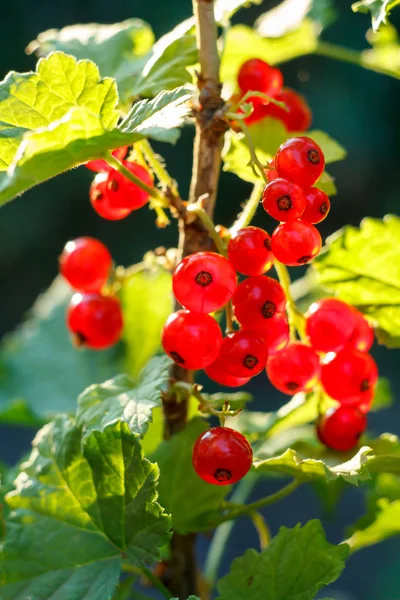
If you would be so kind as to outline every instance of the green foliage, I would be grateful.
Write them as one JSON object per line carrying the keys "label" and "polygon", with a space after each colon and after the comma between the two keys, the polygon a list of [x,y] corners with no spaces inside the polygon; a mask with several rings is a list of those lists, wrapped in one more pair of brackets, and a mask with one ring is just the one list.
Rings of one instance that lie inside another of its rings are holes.
{"label": "green foliage", "polygon": [[174,529],[182,533],[201,530],[207,523],[207,516],[218,509],[222,501],[230,490],[230,486],[213,486],[203,481],[194,471],[192,463],[192,451],[193,445],[198,436],[208,427],[202,419],[198,418],[189,422],[185,429],[170,440],[161,443],[151,458],[158,463],[160,470],[159,493],[161,503],[172,517],[172,525]]}
{"label": "green foliage", "polygon": [[214,6],[215,16],[216,22],[224,26],[228,25],[231,18],[234,14],[242,8],[249,7],[252,5],[258,5],[262,3],[262,0],[215,0]]}
{"label": "green foliage", "polygon": [[308,16],[308,22],[315,22],[315,36],[317,36],[321,29],[332,22],[335,18],[335,12],[332,0],[295,0],[284,0],[274,8],[265,13],[258,18],[255,25],[256,29],[263,37],[270,38],[279,38],[304,26],[304,21]]}
{"label": "green foliage", "polygon": [[367,218],[362,221],[359,229],[347,226],[328,239],[326,250],[317,257],[313,265],[318,277],[318,282],[344,300],[354,305],[373,321],[379,342],[391,348],[400,347],[400,247],[398,242],[400,235],[400,221],[398,217],[389,215],[382,220]]}
{"label": "green foliage", "polygon": [[374,396],[372,405],[370,410],[374,412],[377,411],[389,408],[393,404],[394,400],[393,392],[391,384],[389,380],[385,378],[380,377],[378,380]]}
{"label": "green foliage", "polygon": [[116,422],[101,432],[94,432],[82,443],[81,433],[72,420],[60,417],[43,428],[36,437],[33,450],[16,481],[16,490],[7,495],[7,502],[13,510],[7,523],[7,537],[2,549],[1,598],[5,600],[23,600],[27,595],[49,599],[57,592],[57,600],[81,600],[88,593],[93,600],[107,600],[111,598],[120,572],[122,555],[138,567],[156,561],[159,556],[159,548],[168,541],[170,520],[156,501],[157,491],[158,468],[143,457],[137,437],[131,433],[126,423]]}
{"label": "green foliage", "polygon": [[318,590],[336,580],[343,570],[348,553],[348,547],[344,545],[335,546],[327,542],[321,523],[314,519],[303,527],[299,524],[292,529],[282,527],[277,535],[260,554],[251,548],[244,555],[233,562],[230,573],[218,582],[219,600],[258,600],[263,597],[273,600],[313,600]]}
{"label": "green foliage", "polygon": [[369,31],[367,34],[367,40],[372,45],[372,49],[364,50],[361,54],[362,65],[371,69],[383,69],[386,74],[396,78],[400,80],[400,59],[399,55],[400,49],[400,42],[398,33],[394,26],[388,24],[380,27],[378,32]]}
{"label": "green foliage", "polygon": [[400,4],[400,0],[362,0],[354,3],[352,6],[353,12],[361,12],[365,13],[370,12],[372,21],[373,28],[376,32],[382,24],[386,23],[386,19],[392,9],[396,6]]}
{"label": "green foliage", "polygon": [[220,409],[225,403],[229,403],[232,410],[243,409],[248,402],[252,401],[253,397],[250,393],[243,391],[236,392],[221,392],[210,394],[202,393],[202,397],[215,409]]}
{"label": "green foliage", "polygon": [[154,357],[145,367],[137,384],[128,375],[120,375],[99,385],[95,384],[86,389],[78,398],[77,422],[84,430],[84,438],[94,431],[102,431],[110,425],[120,420],[126,422],[131,432],[143,436],[146,432],[151,421],[153,408],[161,406],[161,390],[166,386],[169,376],[168,372],[171,362],[169,358],[165,356]]}

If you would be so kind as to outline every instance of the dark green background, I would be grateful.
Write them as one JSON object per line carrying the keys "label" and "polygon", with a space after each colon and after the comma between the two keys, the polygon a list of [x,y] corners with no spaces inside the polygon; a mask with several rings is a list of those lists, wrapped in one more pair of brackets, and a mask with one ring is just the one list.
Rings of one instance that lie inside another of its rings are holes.
{"label": "dark green background", "polygon": [[[284,66],[285,82],[307,96],[313,110],[315,127],[323,129],[339,140],[348,150],[347,160],[329,169],[337,180],[339,195],[333,199],[331,215],[320,227],[324,237],[347,223],[357,225],[365,215],[380,217],[389,212],[397,213],[400,184],[398,173],[400,142],[400,81],[327,59],[312,56],[300,58]],[[45,290],[57,273],[57,257],[66,241],[79,235],[93,235],[108,244],[117,263],[128,264],[139,260],[145,251],[157,245],[176,245],[176,230],[174,226],[158,232],[153,225],[153,215],[145,208],[121,222],[105,222],[94,213],[88,201],[88,190],[93,174],[82,167],[32,190],[0,211],[0,335],[13,329],[41,291]],[[131,17],[139,17],[150,22],[158,38],[191,13],[191,1],[132,0],[94,1],[84,0],[42,1],[16,0],[2,4],[0,28],[0,77],[10,70],[25,71],[34,68],[35,59],[24,55],[24,47],[41,31],[80,22],[116,22]],[[400,556],[400,540],[394,540],[354,555],[342,577],[329,594],[336,600],[400,600],[400,578],[398,571]],[[323,514],[320,503],[309,489],[302,489],[291,499],[269,509],[265,515],[273,532],[282,524],[291,525]],[[324,39],[358,49],[365,47],[365,33],[370,23],[367,16],[353,14],[350,8],[351,2],[336,0],[338,19],[324,34]],[[170,171],[179,182],[183,195],[187,190],[190,176],[192,131],[186,130],[177,146],[156,146],[166,158]],[[219,223],[230,224],[250,188],[230,174],[222,175],[216,218]],[[331,541],[342,540],[343,528],[356,520],[363,510],[361,493],[355,489],[348,489],[334,517],[323,519]],[[5,460],[13,461],[29,446],[32,430],[0,429],[0,453]],[[256,537],[247,523],[240,522],[236,528],[235,543],[230,544],[223,568],[225,572],[232,558],[242,553],[248,545],[257,545]],[[378,433],[387,430],[400,434],[400,403],[389,410],[372,416],[370,426]],[[400,391],[398,376],[399,352],[377,349],[375,353],[382,373],[391,379],[396,391]],[[272,390],[263,377],[252,382],[259,409],[275,409],[282,401],[282,396]],[[260,12],[260,7],[239,13],[240,18],[251,24]],[[272,224],[263,213],[258,215],[257,224],[272,230]],[[264,483],[256,494],[267,493],[274,488],[276,484]],[[206,540],[199,540],[199,553],[205,553]],[[264,1],[262,11],[276,3]]]}

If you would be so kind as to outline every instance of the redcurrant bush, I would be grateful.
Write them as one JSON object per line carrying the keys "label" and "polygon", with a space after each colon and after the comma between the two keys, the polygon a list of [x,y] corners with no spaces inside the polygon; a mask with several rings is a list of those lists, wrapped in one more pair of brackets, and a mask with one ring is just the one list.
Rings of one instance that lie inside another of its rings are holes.
{"label": "redcurrant bush", "polygon": [[188,256],[181,261],[175,270],[172,282],[175,297],[181,305],[190,310],[203,313],[211,313],[221,308],[230,301],[236,286],[236,273],[231,263],[221,255],[211,252],[199,252]]}
{"label": "redcurrant bush", "polygon": [[350,341],[354,333],[355,327],[355,321],[354,314],[350,306],[344,302],[334,298],[324,298],[311,305],[306,315],[306,333],[314,349],[319,352],[337,352],[344,348],[346,344]]}
{"label": "redcurrant bush", "polygon": [[194,370],[203,369],[213,363],[218,357],[222,341],[222,334],[218,323],[210,316],[206,314],[197,313],[186,310],[179,310],[168,317],[163,329],[161,339],[164,350],[178,365],[185,369]]}
{"label": "redcurrant bush", "polygon": [[230,240],[228,246],[228,257],[235,270],[244,275],[251,276],[261,275],[268,271],[273,265],[273,255],[271,249],[271,239],[268,233],[262,229],[253,226],[249,226],[238,231]]}
{"label": "redcurrant bush", "polygon": [[281,178],[277,178],[268,184],[263,191],[262,202],[264,210],[272,217],[280,222],[284,222],[300,218],[304,211],[306,206],[306,199],[302,190],[299,186]]}
{"label": "redcurrant bush", "polygon": [[311,224],[301,220],[295,220],[284,223],[281,223],[274,231],[271,238],[271,243],[272,251],[276,259],[288,266],[300,266],[309,263],[314,257],[318,255],[322,245],[321,237],[317,229]]}
{"label": "redcurrant bush", "polygon": [[328,216],[330,209],[330,200],[326,193],[319,189],[314,187],[309,188],[304,190],[304,194],[306,201],[306,206],[301,218],[303,220],[313,224],[317,224],[323,221]]}
{"label": "redcurrant bush", "polygon": [[[104,172],[109,171],[113,168],[106,162],[108,161],[101,159],[91,161],[87,162],[85,166],[89,169],[95,172]],[[112,155],[120,161],[124,159],[126,155],[128,150],[128,146],[124,146],[119,148],[118,148],[112,152]]]}
{"label": "redcurrant bush", "polygon": [[265,367],[268,355],[268,349],[262,338],[256,332],[248,330],[239,330],[226,336],[221,344],[220,357],[223,366],[228,372],[237,377],[251,377],[260,373]]}
{"label": "redcurrant bush", "polygon": [[278,389],[284,393],[292,395],[301,391],[307,392],[313,389],[319,380],[321,369],[317,353],[311,348],[299,342],[290,344],[285,348],[269,358],[267,365],[267,374],[272,384]]}
{"label": "redcurrant bush", "polygon": [[238,75],[238,83],[241,90],[244,93],[251,91],[259,91],[269,96],[273,96],[281,90],[283,83],[283,77],[280,70],[269,65],[264,61],[257,58],[248,60],[241,65]]}
{"label": "redcurrant bush", "polygon": [[59,258],[59,264],[60,272],[70,285],[77,290],[84,292],[99,292],[108,279],[112,265],[112,258],[110,253],[106,246],[98,240],[90,237],[80,237],[67,243],[62,253]]}
{"label": "redcurrant bush", "polygon": [[332,398],[343,404],[355,404],[362,403],[366,397],[374,387],[378,378],[378,371],[377,366],[374,360],[369,354],[360,352],[350,348],[345,348],[330,360],[323,364],[322,369],[321,380],[326,393]]}
{"label": "redcurrant bush", "polygon": [[246,438],[240,433],[227,427],[215,427],[209,429],[200,435],[194,444],[192,456],[193,465],[196,472],[204,481],[216,485],[225,485],[234,484],[245,476],[252,466],[252,450],[250,445]]}
{"label": "redcurrant bush", "polygon": [[322,416],[317,425],[317,434],[322,443],[336,451],[348,451],[357,446],[359,439],[366,429],[367,425],[367,417],[355,407],[347,406],[341,406],[339,407],[330,409]]}
{"label": "redcurrant bush", "polygon": [[250,377],[237,377],[226,371],[222,362],[219,358],[209,366],[205,368],[205,372],[209,378],[223,386],[230,387],[238,387],[242,386],[246,384],[250,381]]}
{"label": "redcurrant bush", "polygon": [[280,177],[287,179],[295,183],[301,187],[306,188],[313,186],[318,180],[324,171],[325,165],[325,159],[322,150],[313,140],[307,137],[298,137],[289,139],[281,145],[276,154],[275,159],[276,169]]}
{"label": "redcurrant bush", "polygon": [[312,112],[305,98],[294,90],[290,88],[286,87],[274,96],[275,100],[285,103],[286,110],[283,108],[271,102],[265,107],[264,116],[269,116],[280,120],[285,126],[288,132],[300,132],[308,130],[311,125],[312,119]]}
{"label": "redcurrant bush", "polygon": [[278,281],[267,276],[261,275],[247,278],[237,286],[232,299],[233,307],[236,318],[243,327],[251,329],[268,325],[273,317],[280,315],[285,311],[286,303],[286,298],[284,290]]}
{"label": "redcurrant bush", "polygon": [[109,178],[108,173],[99,173],[92,182],[89,194],[91,205],[98,215],[105,219],[114,221],[115,220],[120,220],[126,218],[131,213],[131,209],[124,209],[118,208],[113,205],[113,195],[112,190],[110,190],[108,186]]}
{"label": "redcurrant bush", "polygon": [[85,294],[77,293],[72,297],[67,313],[67,324],[70,331],[77,346],[83,346],[100,351],[113,345],[119,340],[123,326],[123,318],[120,303],[117,298],[109,296],[102,296],[99,294]]}

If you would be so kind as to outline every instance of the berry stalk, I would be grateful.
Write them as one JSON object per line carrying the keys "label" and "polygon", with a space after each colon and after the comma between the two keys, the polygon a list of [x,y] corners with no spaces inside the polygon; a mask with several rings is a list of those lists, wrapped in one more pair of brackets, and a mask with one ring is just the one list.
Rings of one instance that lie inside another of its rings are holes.
{"label": "berry stalk", "polygon": [[285,292],[287,303],[287,309],[289,320],[291,334],[291,338],[295,339],[295,331],[296,329],[301,339],[305,339],[305,317],[298,309],[292,295],[290,290],[291,282],[289,272],[286,266],[278,261],[274,261],[274,266],[280,282]]}

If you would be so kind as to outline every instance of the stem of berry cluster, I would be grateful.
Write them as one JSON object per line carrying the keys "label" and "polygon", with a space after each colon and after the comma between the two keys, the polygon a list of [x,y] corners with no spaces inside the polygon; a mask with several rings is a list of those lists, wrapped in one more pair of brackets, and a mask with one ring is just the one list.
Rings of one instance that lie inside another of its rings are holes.
{"label": "stem of berry cluster", "polygon": [[[210,218],[213,214],[220,171],[222,142],[224,133],[227,128],[223,113],[224,101],[220,98],[221,86],[219,80],[219,57],[217,45],[217,26],[214,15],[214,0],[193,0],[193,9],[196,26],[197,44],[201,71],[198,75],[198,97],[193,110],[196,123],[196,132],[194,146],[193,169],[188,206],[195,204],[202,198],[202,209]],[[199,595],[198,590],[195,553],[195,535],[184,535],[174,532],[171,544],[171,554],[166,575],[167,585],[173,595],[183,600],[192,594]],[[201,251],[214,249],[214,243],[201,218],[189,219],[184,215],[179,221],[180,236],[179,241],[180,258]],[[164,425],[164,436],[167,440],[185,427],[187,419],[188,403],[172,393],[167,395],[163,403]],[[193,382],[193,374],[175,364],[171,371],[171,381]]]}
{"label": "stem of berry cluster", "polygon": [[113,168],[118,171],[128,179],[136,185],[148,193],[150,197],[158,202],[160,206],[167,208],[170,204],[163,194],[153,187],[149,186],[138,177],[134,175],[131,171],[124,166],[123,163],[113,156],[110,151],[106,157],[107,163]]}
{"label": "stem of berry cluster", "polygon": [[291,337],[292,341],[296,339],[296,330],[302,340],[305,338],[305,317],[299,310],[293,298],[290,287],[291,283],[289,272],[286,266],[278,261],[274,261],[274,266],[280,282],[285,292],[287,302],[286,305],[290,327]]}
{"label": "stem of berry cluster", "polygon": [[244,209],[235,222],[232,226],[230,230],[231,235],[233,236],[241,229],[248,226],[251,222],[255,215],[257,209],[260,203],[261,196],[265,185],[263,181],[259,181],[254,184],[252,192],[249,199],[246,203]]}

